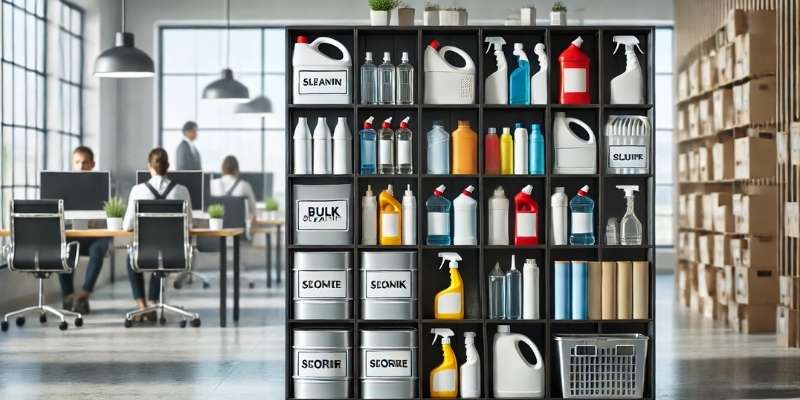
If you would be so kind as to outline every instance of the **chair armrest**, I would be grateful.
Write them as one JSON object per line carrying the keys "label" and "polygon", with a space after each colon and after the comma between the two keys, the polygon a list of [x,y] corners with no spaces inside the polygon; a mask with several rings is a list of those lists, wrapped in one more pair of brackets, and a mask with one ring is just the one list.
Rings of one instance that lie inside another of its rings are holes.
{"label": "chair armrest", "polygon": [[[67,257],[65,263],[65,265],[69,266],[69,269],[76,269],[78,265],[80,257],[80,243],[76,241],[71,241],[66,244],[68,249],[67,253]],[[70,267],[69,264],[69,257],[70,253],[69,249],[74,246],[75,248],[75,257],[74,262]]]}
{"label": "chair armrest", "polygon": [[8,255],[9,255],[12,248],[12,243],[9,243],[11,242],[3,244],[0,248],[0,264],[4,264],[7,260]]}

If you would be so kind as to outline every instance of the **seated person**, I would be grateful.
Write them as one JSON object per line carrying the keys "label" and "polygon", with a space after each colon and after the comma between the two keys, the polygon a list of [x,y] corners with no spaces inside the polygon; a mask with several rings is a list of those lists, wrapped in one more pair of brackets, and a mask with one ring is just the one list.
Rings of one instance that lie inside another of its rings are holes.
{"label": "seated person", "polygon": [[254,192],[249,182],[241,179],[239,165],[237,158],[233,155],[229,155],[224,158],[221,166],[222,174],[221,178],[215,179],[210,182],[210,194],[217,197],[224,196],[241,196],[246,197],[246,210],[247,220],[252,224],[255,220],[257,215],[256,200]]}

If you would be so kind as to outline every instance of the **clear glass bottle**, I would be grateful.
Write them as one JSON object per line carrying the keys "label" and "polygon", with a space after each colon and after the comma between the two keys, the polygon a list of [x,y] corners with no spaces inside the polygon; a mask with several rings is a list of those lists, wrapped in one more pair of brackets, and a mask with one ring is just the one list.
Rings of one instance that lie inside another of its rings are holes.
{"label": "clear glass bottle", "polygon": [[636,216],[634,210],[634,191],[638,191],[638,186],[632,185],[618,185],[617,188],[624,190],[626,193],[627,210],[620,222],[620,245],[632,245],[636,246],[641,245],[642,239],[642,224]]}
{"label": "clear glass bottle", "polygon": [[577,195],[570,200],[569,204],[571,215],[571,230],[569,240],[570,245],[595,245],[595,237],[593,231],[593,217],[594,201],[588,197],[589,187],[586,185],[578,190]]}
{"label": "clear glass bottle", "polygon": [[443,121],[437,120],[433,122],[433,126],[431,130],[427,132],[427,140],[428,144],[427,151],[427,174],[445,175],[450,173],[450,133],[445,130]]}
{"label": "clear glass bottle", "polygon": [[378,66],[378,104],[395,104],[395,79],[396,71],[395,67],[391,62],[391,57],[390,52],[384,52],[383,63]]}
{"label": "clear glass bottle", "polygon": [[426,242],[428,245],[449,246],[451,243],[450,229],[451,209],[451,202],[443,196],[445,189],[445,185],[441,185],[434,189],[433,194],[426,200],[427,224],[427,229]]}
{"label": "clear glass bottle", "polygon": [[608,219],[606,230],[606,245],[612,245],[610,246],[618,245],[617,220],[614,216]]}
{"label": "clear glass bottle", "polygon": [[377,68],[373,62],[373,57],[372,52],[366,52],[365,60],[360,69],[361,102],[361,104],[377,104]]}
{"label": "clear glass bottle", "polygon": [[378,132],[378,155],[377,162],[378,174],[394,174],[395,135],[395,133],[391,128],[392,116],[383,121],[381,128]]}
{"label": "clear glass bottle", "polygon": [[413,142],[412,137],[412,131],[408,128],[408,124],[410,117],[407,117],[402,120],[399,127],[395,132],[397,142],[396,145],[397,152],[396,157],[396,173],[408,175],[413,173],[413,163],[412,159],[413,155],[412,146]]}
{"label": "clear glass bottle", "polygon": [[402,52],[401,63],[397,67],[397,104],[402,104],[407,105],[414,104],[414,67],[409,62],[408,52]]}
{"label": "clear glass bottle", "polygon": [[505,304],[506,308],[505,315],[506,319],[522,319],[522,273],[515,267],[515,256],[512,255],[511,267],[505,276]]}
{"label": "clear glass bottle", "polygon": [[497,262],[489,275],[489,319],[505,319],[505,275],[500,268],[499,262]]}

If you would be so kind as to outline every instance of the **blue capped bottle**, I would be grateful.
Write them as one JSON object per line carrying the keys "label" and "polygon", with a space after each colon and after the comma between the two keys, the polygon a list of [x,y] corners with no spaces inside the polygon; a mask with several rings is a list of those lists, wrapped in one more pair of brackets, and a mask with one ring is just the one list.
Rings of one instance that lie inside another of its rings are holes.
{"label": "blue capped bottle", "polygon": [[445,190],[445,185],[439,185],[433,192],[426,202],[427,218],[427,236],[426,241],[427,245],[447,246],[451,244],[450,228],[451,212],[451,202],[442,196]]}
{"label": "blue capped bottle", "polygon": [[571,199],[569,203],[571,215],[571,230],[569,240],[570,245],[595,245],[595,237],[593,233],[593,221],[594,201],[588,197],[589,187],[585,185],[577,191],[577,195]]}
{"label": "blue capped bottle", "polygon": [[529,164],[529,174],[536,175],[544,175],[545,163],[545,153],[544,138],[541,129],[541,125],[537,124],[532,124],[531,127],[530,134],[528,142],[529,146],[528,158]]}
{"label": "blue capped bottle", "polygon": [[509,104],[530,104],[530,66],[528,58],[523,49],[523,43],[514,43],[514,48],[513,55],[517,56],[517,67],[511,73],[509,81]]}
{"label": "blue capped bottle", "polygon": [[371,116],[363,122],[363,126],[359,133],[360,163],[360,175],[373,175],[377,173],[376,147],[377,133],[373,128],[372,122],[375,118]]}

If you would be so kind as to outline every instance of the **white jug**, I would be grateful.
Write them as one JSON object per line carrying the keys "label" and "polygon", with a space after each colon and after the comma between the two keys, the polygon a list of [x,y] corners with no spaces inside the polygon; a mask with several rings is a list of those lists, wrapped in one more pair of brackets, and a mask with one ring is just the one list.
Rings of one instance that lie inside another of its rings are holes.
{"label": "white jug", "polygon": [[[425,92],[424,100],[426,104],[473,104],[475,100],[475,83],[476,67],[474,61],[465,51],[453,46],[445,46],[440,49],[438,41],[434,40],[425,50],[424,58]],[[445,56],[449,51],[455,53],[465,61],[465,66],[457,67],[446,61]]]}
{"label": "white jug", "polygon": [[[326,37],[320,37],[309,44],[306,36],[298,36],[294,48],[292,61],[293,65],[293,104],[347,104],[352,102],[352,60],[347,48],[337,40]],[[337,59],[330,57],[318,50],[321,44],[328,44],[337,48],[341,53],[341,58]]]}
{"label": "white jug", "polygon": [[[596,160],[597,154],[597,144],[594,132],[588,125],[579,119],[570,117],[566,117],[564,112],[556,112],[553,124],[554,146],[555,150],[554,169],[553,174],[595,174],[597,170]],[[585,130],[588,135],[588,139],[584,139],[576,135],[574,131],[569,127],[572,122]]]}
{"label": "white jug", "polygon": [[[531,339],[524,335],[517,333],[510,333],[510,325],[498,325],[498,330],[494,337],[493,350],[493,370],[494,398],[542,398],[544,394],[544,378],[545,372],[543,359],[537,346]],[[521,342],[530,347],[534,354],[536,360],[535,364],[528,363],[519,348]]]}

